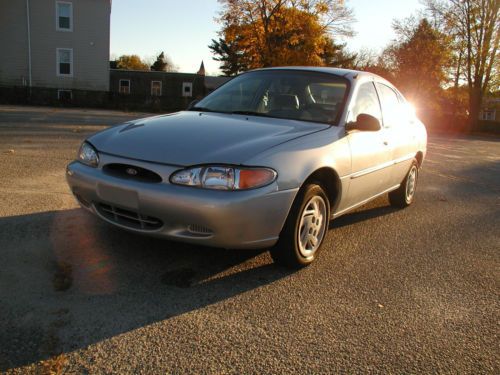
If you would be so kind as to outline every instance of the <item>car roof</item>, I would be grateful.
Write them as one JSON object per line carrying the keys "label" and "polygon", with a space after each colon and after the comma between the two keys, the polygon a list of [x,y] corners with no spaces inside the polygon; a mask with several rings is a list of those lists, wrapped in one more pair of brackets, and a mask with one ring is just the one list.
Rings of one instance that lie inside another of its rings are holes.
{"label": "car roof", "polygon": [[330,67],[324,67],[302,66],[284,66],[282,67],[274,67],[264,68],[253,70],[255,71],[278,70],[297,70],[317,72],[326,73],[342,76],[351,80],[357,79],[359,77],[370,77],[375,79],[378,81],[390,83],[387,80],[373,73],[368,72],[349,69],[338,68]]}

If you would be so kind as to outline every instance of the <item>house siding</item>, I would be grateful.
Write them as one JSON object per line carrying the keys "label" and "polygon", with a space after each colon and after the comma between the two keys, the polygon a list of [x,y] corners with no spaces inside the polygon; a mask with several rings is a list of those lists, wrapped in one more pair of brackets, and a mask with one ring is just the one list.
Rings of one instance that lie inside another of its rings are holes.
{"label": "house siding", "polygon": [[[109,0],[65,0],[73,4],[73,31],[69,32],[56,30],[56,0],[30,0],[30,9],[31,43],[32,59],[32,87],[109,91],[109,57],[110,19],[111,5]],[[8,51],[6,62],[0,62],[0,84],[23,85],[23,78],[27,80],[28,72],[28,57],[26,11],[26,2],[20,1],[0,0],[0,49]],[[56,70],[57,62],[56,52],[57,48],[71,48],[73,52],[73,75],[69,77],[59,77]]]}
{"label": "house siding", "polygon": [[28,81],[28,47],[27,34],[26,7],[24,1],[0,0],[0,49],[3,55],[0,59],[0,84],[6,85],[21,86]]}

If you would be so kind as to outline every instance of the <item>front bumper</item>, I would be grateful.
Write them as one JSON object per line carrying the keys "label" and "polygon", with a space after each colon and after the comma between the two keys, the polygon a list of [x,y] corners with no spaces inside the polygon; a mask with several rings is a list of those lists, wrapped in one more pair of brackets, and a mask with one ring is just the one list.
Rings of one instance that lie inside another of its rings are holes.
{"label": "front bumper", "polygon": [[[101,168],[92,168],[77,162],[71,162],[67,167],[66,178],[71,190],[81,205],[105,221],[128,230],[190,243],[225,248],[262,248],[269,247],[276,243],[298,189],[278,191],[276,183],[257,189],[245,191],[218,191],[173,185],[168,182],[168,176],[175,171],[177,167],[134,161],[101,154],[101,165],[108,163],[125,163],[152,170],[163,177],[163,183],[148,183],[124,179],[106,174]],[[135,220],[127,220],[134,215]]]}

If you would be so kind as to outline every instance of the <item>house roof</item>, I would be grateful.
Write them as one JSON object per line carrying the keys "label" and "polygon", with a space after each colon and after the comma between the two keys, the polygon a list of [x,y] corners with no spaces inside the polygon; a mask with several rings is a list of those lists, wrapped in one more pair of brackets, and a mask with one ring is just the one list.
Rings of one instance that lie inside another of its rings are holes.
{"label": "house roof", "polygon": [[231,77],[219,77],[209,76],[205,76],[205,87],[208,89],[213,89],[217,88],[231,79],[233,78]]}

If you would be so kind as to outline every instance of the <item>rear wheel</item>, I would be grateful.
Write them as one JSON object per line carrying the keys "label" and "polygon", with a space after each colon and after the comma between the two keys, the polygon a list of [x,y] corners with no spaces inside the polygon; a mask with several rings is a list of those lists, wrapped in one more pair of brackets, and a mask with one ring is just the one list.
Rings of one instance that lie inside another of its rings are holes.
{"label": "rear wheel", "polygon": [[306,266],[312,263],[317,257],[327,231],[330,214],[330,207],[328,198],[325,192],[320,185],[314,184],[309,184],[301,189],[293,205],[280,236],[278,243],[270,250],[273,260],[277,263],[284,264],[291,267],[298,268]]}
{"label": "rear wheel", "polygon": [[418,178],[418,163],[416,159],[414,159],[410,168],[405,178],[398,189],[393,191],[389,193],[389,200],[392,206],[403,208],[409,206],[414,200],[415,195],[416,191],[416,187]]}

